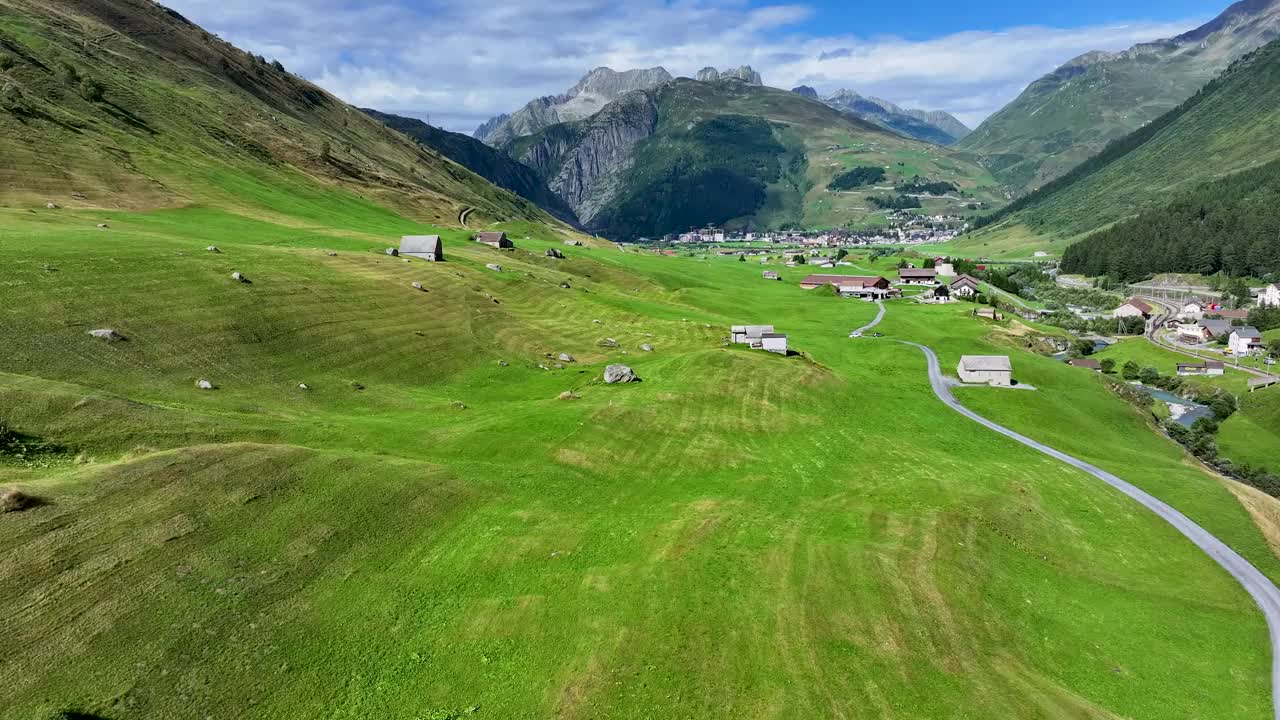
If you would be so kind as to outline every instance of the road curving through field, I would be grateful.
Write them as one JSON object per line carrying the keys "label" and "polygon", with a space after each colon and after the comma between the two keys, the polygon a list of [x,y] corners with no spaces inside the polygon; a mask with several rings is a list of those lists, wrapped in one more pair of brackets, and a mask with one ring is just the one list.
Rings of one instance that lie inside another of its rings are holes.
{"label": "road curving through field", "polygon": [[[1095,477],[1136,501],[1166,521],[1207,554],[1241,584],[1253,598],[1265,617],[1270,634],[1272,653],[1272,701],[1274,718],[1280,720],[1280,658],[1276,650],[1280,645],[1280,589],[1247,560],[1202,527],[1168,504],[1122,479],[1096,466],[1064,453],[994,422],[967,408],[956,399],[942,371],[936,353],[926,345],[904,340],[897,341],[920,349],[926,356],[930,383],[934,394],[948,407],[983,426]],[[877,326],[883,318],[886,309],[881,305],[877,318],[857,332],[864,332]]]}

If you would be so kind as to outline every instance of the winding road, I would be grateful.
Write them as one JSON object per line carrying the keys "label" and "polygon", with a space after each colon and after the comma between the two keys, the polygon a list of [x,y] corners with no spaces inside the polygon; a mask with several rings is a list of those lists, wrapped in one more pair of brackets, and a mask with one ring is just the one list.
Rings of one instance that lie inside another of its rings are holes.
{"label": "winding road", "polygon": [[[1272,695],[1274,718],[1280,720],[1280,657],[1276,650],[1280,645],[1280,589],[1243,557],[1213,535],[1171,506],[1122,479],[1102,469],[1064,453],[985,418],[962,405],[955,397],[942,372],[937,355],[927,346],[904,340],[897,341],[921,349],[926,356],[931,387],[940,401],[960,414],[998,433],[1091,475],[1116,489],[1150,510],[1174,527],[1234,577],[1254,599],[1265,617],[1270,633],[1272,652]],[[886,312],[882,303],[877,318],[858,332],[864,332],[879,324]]]}

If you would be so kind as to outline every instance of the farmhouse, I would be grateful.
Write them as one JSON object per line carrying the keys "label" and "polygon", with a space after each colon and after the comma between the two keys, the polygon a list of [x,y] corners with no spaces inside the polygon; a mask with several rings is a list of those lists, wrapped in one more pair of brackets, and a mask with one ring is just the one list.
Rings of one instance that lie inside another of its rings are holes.
{"label": "farmhouse", "polygon": [[1186,320],[1198,320],[1206,313],[1206,305],[1198,301],[1190,301],[1183,305],[1179,313],[1179,318]]}
{"label": "farmhouse", "polygon": [[946,285],[938,285],[937,287],[920,294],[916,298],[917,302],[929,304],[945,304],[953,301],[950,291]]}
{"label": "farmhouse", "polygon": [[1140,317],[1146,319],[1152,315],[1153,309],[1151,305],[1137,298],[1130,298],[1123,304],[1114,310],[1112,314],[1113,318],[1136,317]]}
{"label": "farmhouse", "polygon": [[810,290],[819,288],[829,284],[838,288],[843,286],[858,287],[874,287],[888,290],[890,282],[882,277],[813,274],[806,277],[798,285],[803,289]]}
{"label": "farmhouse", "polygon": [[474,238],[476,242],[496,248],[503,249],[513,248],[514,244],[509,240],[504,232],[479,232]]}
{"label": "farmhouse", "polygon": [[765,333],[761,335],[759,345],[753,344],[753,347],[758,347],[766,351],[783,355],[788,355],[787,334],[771,333]]}
{"label": "farmhouse", "polygon": [[949,288],[952,294],[958,297],[972,297],[978,293],[980,284],[978,280],[969,275],[965,274],[960,276],[950,284]]}
{"label": "farmhouse", "polygon": [[957,369],[960,380],[965,383],[974,383],[1005,387],[1012,386],[1012,373],[1011,364],[1008,356],[985,356],[967,355],[962,357]]}
{"label": "farmhouse", "polygon": [[937,277],[937,273],[936,269],[930,268],[904,268],[899,271],[900,283],[914,285],[932,285],[936,283]]}
{"label": "farmhouse", "polygon": [[731,339],[734,344],[751,344],[759,342],[763,335],[767,334],[774,333],[775,329],[773,325],[735,325],[731,327]]}
{"label": "farmhouse", "polygon": [[1068,364],[1072,366],[1091,370],[1096,372],[1100,372],[1102,368],[1101,363],[1096,360],[1088,358],[1069,359]]}
{"label": "farmhouse", "polygon": [[763,271],[763,279],[768,280],[780,280],[779,272],[770,270],[765,270],[767,271]]}
{"label": "farmhouse", "polygon": [[1185,324],[1179,327],[1179,336],[1182,341],[1192,343],[1199,343],[1208,342],[1217,338],[1229,335],[1232,330],[1231,321],[1224,319],[1202,319],[1194,324]]}
{"label": "farmhouse", "polygon": [[1177,374],[1180,376],[1199,376],[1203,375],[1214,376],[1220,376],[1224,374],[1224,362],[1207,360],[1199,363],[1179,363],[1177,366]]}
{"label": "farmhouse", "polygon": [[441,239],[439,235],[423,235],[421,236],[402,236],[399,251],[400,256],[413,257],[435,262],[444,262]]}
{"label": "farmhouse", "polygon": [[1280,306],[1280,286],[1273,283],[1264,288],[1259,294],[1257,300],[1259,306],[1268,307]]}
{"label": "farmhouse", "polygon": [[1229,335],[1228,346],[1231,352],[1236,355],[1247,355],[1262,351],[1263,346],[1262,335],[1256,328],[1246,326],[1237,328]]}

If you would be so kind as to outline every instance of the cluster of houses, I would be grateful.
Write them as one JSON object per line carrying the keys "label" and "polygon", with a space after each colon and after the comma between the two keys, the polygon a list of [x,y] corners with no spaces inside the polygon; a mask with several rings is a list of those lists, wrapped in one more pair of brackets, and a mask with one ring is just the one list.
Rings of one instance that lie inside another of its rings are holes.
{"label": "cluster of houses", "polygon": [[754,349],[759,349],[786,356],[788,352],[787,335],[776,332],[773,325],[733,325],[731,329],[731,341],[735,344],[745,344]]}
{"label": "cluster of houses", "polygon": [[901,296],[901,291],[892,287],[888,279],[878,276],[857,276],[813,274],[803,279],[799,284],[800,289],[812,290],[831,285],[840,296],[862,299],[867,301],[882,300]]}
{"label": "cluster of houses", "polygon": [[[980,293],[980,281],[970,275],[964,274],[957,277],[949,283],[939,285],[917,297],[917,302],[939,304],[952,302],[959,298],[969,299]],[[907,272],[904,270],[899,273]]]}

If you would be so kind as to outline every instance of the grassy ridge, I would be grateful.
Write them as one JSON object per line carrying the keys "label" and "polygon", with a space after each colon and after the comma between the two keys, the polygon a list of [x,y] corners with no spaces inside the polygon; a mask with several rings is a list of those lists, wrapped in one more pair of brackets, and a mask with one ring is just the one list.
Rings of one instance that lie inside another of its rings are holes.
{"label": "grassy ridge", "polygon": [[1006,235],[1020,236],[1017,249],[1052,247],[1131,216],[1140,209],[1166,206],[1178,193],[1225,175],[1264,164],[1280,157],[1271,141],[1280,118],[1276,110],[1280,97],[1280,44],[1272,43],[1238,61],[1219,77],[1178,108],[1113,145],[1069,175],[1024,198],[996,216],[998,223],[962,239],[959,246],[973,248],[984,245],[1004,247]]}
{"label": "grassy ridge", "polygon": [[[447,264],[407,263],[379,253],[397,233],[431,229],[371,212],[339,225],[306,215],[284,225],[207,208],[142,214],[12,213],[0,214],[1,333],[8,341],[0,388],[1,421],[81,455],[47,467],[0,466],[50,505],[0,517],[0,607],[20,628],[0,639],[0,666],[14,681],[0,717],[25,718],[45,707],[76,707],[113,717],[422,716],[565,717],[902,715],[918,716],[1268,718],[1269,661],[1263,621],[1231,578],[1155,519],[1091,479],[993,434],[976,430],[935,402],[917,350],[886,341],[847,339],[875,307],[798,291],[792,270],[782,283],[762,281],[756,264],[620,252],[611,247],[567,248],[541,225],[506,225],[520,248],[507,254],[467,243],[445,230]],[[1004,351],[1038,392],[969,390],[966,403],[1115,471],[1176,504],[1278,578],[1280,566],[1236,500],[1089,375],[1017,349],[1015,323],[996,331],[958,308],[897,304],[884,331],[933,344],[949,366],[963,353]],[[784,358],[720,344],[729,323],[775,322],[808,357]],[[603,364],[628,362],[645,381],[626,388],[599,383]],[[105,345],[85,331],[116,325],[129,340]],[[207,375],[221,387],[201,393],[191,383]],[[561,351],[579,362],[543,371]],[[248,274],[251,286],[230,282],[232,268]],[[545,258],[546,247],[563,248],[566,261]]]}

